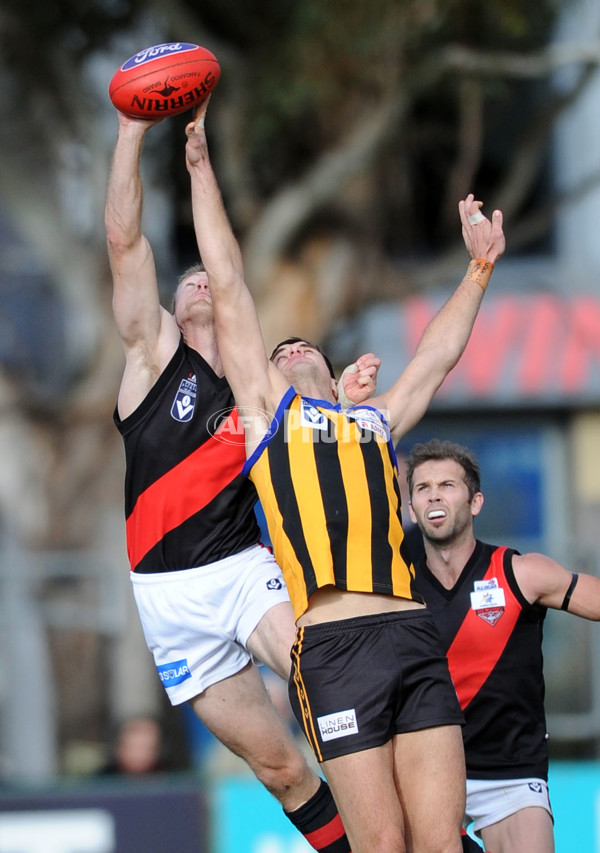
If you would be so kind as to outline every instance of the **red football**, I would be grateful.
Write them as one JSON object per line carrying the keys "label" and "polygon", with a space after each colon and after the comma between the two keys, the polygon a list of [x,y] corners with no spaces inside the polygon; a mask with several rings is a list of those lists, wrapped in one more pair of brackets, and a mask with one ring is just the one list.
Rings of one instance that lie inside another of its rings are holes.
{"label": "red football", "polygon": [[215,88],[220,76],[220,67],[217,59],[209,50],[195,44],[180,42],[170,42],[149,47],[139,51],[125,62],[115,73],[109,85],[109,95],[114,106],[120,111],[130,116],[151,119],[175,115],[193,108],[205,98]]}

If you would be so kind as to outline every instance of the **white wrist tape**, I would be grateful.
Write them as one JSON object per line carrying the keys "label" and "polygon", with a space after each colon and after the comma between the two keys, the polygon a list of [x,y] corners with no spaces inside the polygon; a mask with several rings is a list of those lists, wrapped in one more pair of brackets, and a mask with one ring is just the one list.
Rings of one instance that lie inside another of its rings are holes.
{"label": "white wrist tape", "polygon": [[358,366],[354,363],[345,368],[338,381],[338,401],[343,409],[346,409],[356,404],[345,393],[343,382],[344,376],[348,374],[354,374],[358,372]]}

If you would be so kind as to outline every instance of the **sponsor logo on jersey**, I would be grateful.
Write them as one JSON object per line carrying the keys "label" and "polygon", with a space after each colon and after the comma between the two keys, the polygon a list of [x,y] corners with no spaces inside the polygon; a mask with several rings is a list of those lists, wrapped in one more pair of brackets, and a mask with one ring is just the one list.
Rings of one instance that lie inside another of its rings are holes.
{"label": "sponsor logo on jersey", "polygon": [[371,408],[355,408],[346,411],[347,417],[353,420],[359,428],[373,434],[377,435],[385,441],[388,441],[390,437],[389,429],[377,411]]}
{"label": "sponsor logo on jersey", "polygon": [[267,589],[272,590],[278,590],[282,589],[283,584],[279,578],[270,578],[266,583]]}
{"label": "sponsor logo on jersey", "polygon": [[474,589],[476,592],[491,589],[498,589],[498,582],[496,577],[483,580],[479,580],[474,582]]}
{"label": "sponsor logo on jersey", "polygon": [[356,734],[359,731],[355,708],[318,717],[317,720],[322,741],[327,741]]}
{"label": "sponsor logo on jersey", "polygon": [[174,399],[171,410],[171,416],[176,420],[183,423],[191,420],[194,412],[197,392],[197,386],[195,374],[188,379],[183,379],[180,384]]}
{"label": "sponsor logo on jersey", "polygon": [[498,586],[497,578],[493,578],[485,581],[476,581],[474,585],[474,591],[470,593],[471,607],[476,613],[481,618],[493,627],[496,624],[505,612],[505,597],[504,590]]}
{"label": "sponsor logo on jersey", "polygon": [[181,683],[191,677],[191,674],[188,666],[187,659],[180,660],[157,666],[158,675],[165,688],[172,687]]}

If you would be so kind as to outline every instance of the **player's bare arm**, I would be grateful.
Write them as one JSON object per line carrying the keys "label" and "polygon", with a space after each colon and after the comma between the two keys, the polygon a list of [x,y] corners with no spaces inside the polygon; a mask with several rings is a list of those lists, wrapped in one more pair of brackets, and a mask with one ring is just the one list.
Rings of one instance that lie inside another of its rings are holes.
{"label": "player's bare arm", "polygon": [[108,186],[105,210],[105,220],[108,252],[113,278],[113,309],[117,328],[122,339],[126,355],[126,365],[118,403],[121,417],[126,417],[145,396],[174,352],[179,338],[179,332],[172,316],[161,307],[153,255],[150,246],[141,229],[143,190],[139,166],[145,133],[155,122],[129,118],[118,112],[119,127]]}
{"label": "player's bare arm", "polygon": [[[289,384],[269,360],[265,348],[253,299],[246,285],[240,248],[232,230],[210,162],[204,127],[207,100],[196,112],[194,120],[187,125],[186,163],[190,176],[193,213],[197,242],[208,277],[213,303],[222,364],[239,406],[250,406],[273,412]],[[251,426],[247,432],[249,442],[254,439]]]}
{"label": "player's bare arm", "polygon": [[530,553],[513,557],[513,566],[516,580],[523,594],[530,603],[536,603],[546,607],[559,610],[564,609],[571,613],[587,619],[600,621],[600,578],[580,572],[575,580],[572,572],[551,558],[539,553]]}
{"label": "player's bare arm", "polygon": [[413,358],[390,390],[374,398],[372,404],[386,412],[394,439],[398,440],[422,418],[439,387],[460,358],[468,342],[484,293],[493,264],[501,257],[506,246],[502,225],[502,212],[495,210],[490,220],[480,212],[481,204],[471,194],[459,203],[459,211],[465,244],[472,260],[466,274],[452,295],[425,329]]}

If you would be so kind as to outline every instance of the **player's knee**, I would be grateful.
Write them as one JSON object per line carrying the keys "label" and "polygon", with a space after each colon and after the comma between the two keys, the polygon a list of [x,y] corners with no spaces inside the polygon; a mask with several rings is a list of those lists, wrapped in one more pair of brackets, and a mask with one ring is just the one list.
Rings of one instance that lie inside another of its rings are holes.
{"label": "player's knee", "polygon": [[[463,853],[463,843],[461,835],[460,820],[457,820],[455,824],[451,824],[443,819],[441,815],[437,815],[438,821],[413,821],[410,828],[410,835],[413,849],[427,853]],[[481,850],[467,835],[466,840],[475,846],[474,848],[465,845],[464,850]]]}
{"label": "player's knee", "polygon": [[299,751],[289,751],[274,761],[261,762],[260,766],[254,768],[257,777],[267,790],[281,802],[286,802],[291,792],[307,784],[307,781],[312,775],[304,759]]}
{"label": "player's knee", "polygon": [[[406,849],[404,838],[402,832],[394,828],[377,827],[370,832],[368,842],[363,848],[371,853],[389,853],[393,850],[399,853],[405,853]],[[355,846],[352,847],[354,852]]]}
{"label": "player's knee", "polygon": [[[462,840],[458,832],[453,832],[450,836],[443,838],[437,837],[430,840],[429,844],[420,848],[429,853],[463,853],[464,850]],[[467,840],[478,849],[476,844],[469,839]],[[472,848],[468,847],[466,849],[470,850]]]}

